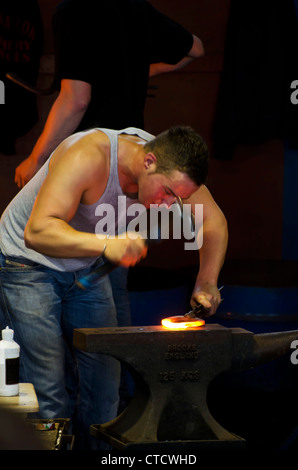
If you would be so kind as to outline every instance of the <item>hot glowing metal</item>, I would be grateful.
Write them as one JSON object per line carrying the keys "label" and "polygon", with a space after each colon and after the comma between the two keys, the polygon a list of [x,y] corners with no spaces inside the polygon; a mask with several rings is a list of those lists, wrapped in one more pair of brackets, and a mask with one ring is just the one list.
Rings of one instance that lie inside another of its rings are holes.
{"label": "hot glowing metal", "polygon": [[199,327],[205,325],[205,321],[201,319],[197,318],[193,318],[188,320],[185,316],[172,316],[174,317],[170,317],[163,319],[162,319],[161,323],[165,328],[172,329],[183,329]]}

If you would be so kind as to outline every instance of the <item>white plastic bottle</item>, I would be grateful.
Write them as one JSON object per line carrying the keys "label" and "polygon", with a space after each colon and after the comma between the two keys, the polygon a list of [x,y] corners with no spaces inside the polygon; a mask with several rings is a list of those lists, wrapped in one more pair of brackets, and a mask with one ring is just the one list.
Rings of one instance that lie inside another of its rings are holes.
{"label": "white plastic bottle", "polygon": [[20,347],[13,339],[14,335],[14,331],[7,326],[6,329],[2,329],[2,339],[0,342],[0,396],[14,396],[19,394],[19,367]]}

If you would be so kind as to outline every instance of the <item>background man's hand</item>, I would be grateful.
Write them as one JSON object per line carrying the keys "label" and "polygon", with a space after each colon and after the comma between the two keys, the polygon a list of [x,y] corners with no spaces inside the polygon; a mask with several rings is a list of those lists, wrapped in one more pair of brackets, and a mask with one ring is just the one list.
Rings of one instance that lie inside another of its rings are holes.
{"label": "background man's hand", "polygon": [[30,156],[23,161],[22,161],[16,169],[15,174],[15,180],[14,180],[18,187],[21,188],[32,178],[39,169],[40,168],[40,164],[34,160],[31,156]]}

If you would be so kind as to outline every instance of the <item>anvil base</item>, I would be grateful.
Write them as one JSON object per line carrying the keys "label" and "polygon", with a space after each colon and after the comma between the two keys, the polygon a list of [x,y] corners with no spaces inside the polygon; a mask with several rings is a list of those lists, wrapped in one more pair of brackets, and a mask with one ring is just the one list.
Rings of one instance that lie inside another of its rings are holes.
{"label": "anvil base", "polygon": [[193,451],[219,449],[217,450],[240,449],[246,449],[246,441],[240,437],[236,436],[235,434],[231,434],[232,440],[189,440],[164,441],[146,442],[125,442],[120,439],[117,439],[108,433],[105,425],[92,425],[90,429],[91,435],[111,445],[115,449],[123,451],[138,451],[142,452],[155,451],[168,453],[185,451],[189,452]]}

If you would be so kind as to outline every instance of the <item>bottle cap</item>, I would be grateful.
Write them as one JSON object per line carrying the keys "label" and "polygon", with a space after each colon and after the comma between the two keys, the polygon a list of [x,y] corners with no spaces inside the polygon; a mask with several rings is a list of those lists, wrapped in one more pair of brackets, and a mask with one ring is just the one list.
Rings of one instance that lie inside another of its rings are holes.
{"label": "bottle cap", "polygon": [[2,339],[7,341],[11,341],[12,340],[14,335],[14,331],[7,326],[6,328],[2,330]]}

